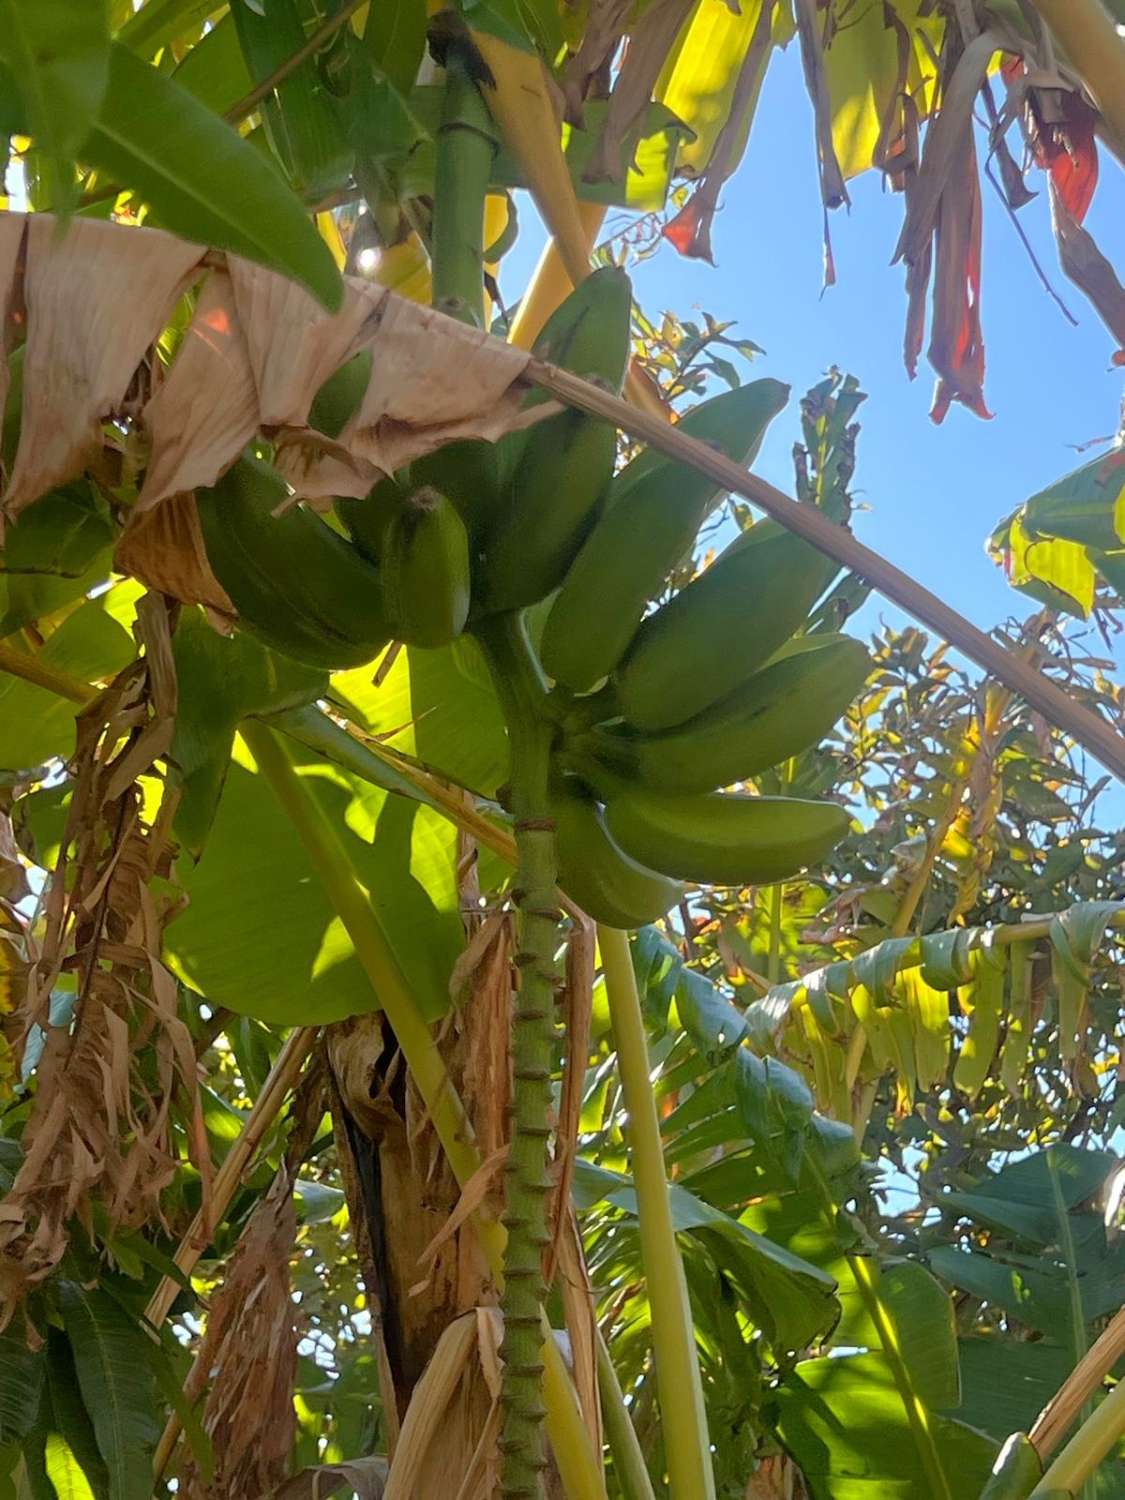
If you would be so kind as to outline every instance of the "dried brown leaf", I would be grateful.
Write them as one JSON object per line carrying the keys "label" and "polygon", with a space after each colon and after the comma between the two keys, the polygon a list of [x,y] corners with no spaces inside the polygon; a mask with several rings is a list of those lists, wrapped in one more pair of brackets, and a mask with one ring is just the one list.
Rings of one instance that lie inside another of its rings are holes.
{"label": "dried brown leaf", "polygon": [[633,8],[633,0],[591,0],[579,48],[567,61],[563,69],[561,82],[564,101],[564,115],[568,123],[581,127],[583,118],[582,106],[587,96],[592,80],[607,70],[627,28],[628,19]]}
{"label": "dried brown leaf", "polygon": [[319,1465],[304,1469],[276,1488],[261,1496],[258,1500],[323,1500],[342,1491],[345,1486],[361,1500],[383,1500],[388,1472],[387,1460],[379,1455],[340,1463]]}
{"label": "dried brown leaf", "polygon": [[100,423],[121,411],[137,368],[166,323],[176,301],[197,274],[205,249],[155,229],[133,230],[111,223],[75,217],[63,229],[52,215],[32,215],[27,224],[24,294],[28,321],[20,443],[3,507],[11,518],[46,491],[77,474],[101,448]]}
{"label": "dried brown leaf", "polygon": [[257,389],[246,340],[237,310],[231,278],[225,270],[211,271],[168,378],[144,408],[143,420],[151,436],[151,456],[137,508],[140,513],[167,497],[214,483],[238,456],[259,426]]}
{"label": "dried brown leaf", "polygon": [[232,256],[227,259],[237,311],[244,331],[251,366],[257,386],[261,423],[267,427],[305,427],[311,403],[323,382],[361,346],[366,320],[379,317],[379,300],[370,296],[365,283],[349,278],[341,311],[329,316],[306,290],[286,278],[255,263]]}
{"label": "dried brown leaf", "polygon": [[1125,364],[1125,291],[1112,265],[1102,253],[1090,233],[1068,213],[1057,190],[1052,185],[1051,194],[1053,223],[1061,264],[1065,273],[1091,301],[1119,346],[1113,362]]}
{"label": "dried brown leaf", "polygon": [[118,570],[139,580],[149,587],[184,603],[197,603],[232,621],[238,616],[235,607],[213,573],[207,558],[194,495],[188,492],[171,496],[165,502],[145,511],[134,512],[116,548],[115,565]]}
{"label": "dried brown leaf", "polygon": [[[850,202],[843,174],[836,155],[832,126],[832,110],[825,71],[820,9],[816,0],[796,0],[795,13],[807,91],[813,104],[821,194],[825,209],[834,209]],[[826,23],[831,13],[825,12]]]}
{"label": "dried brown leaf", "polygon": [[265,1197],[258,1203],[231,1259],[223,1285],[212,1299],[196,1368],[215,1372],[202,1417],[214,1458],[214,1474],[207,1483],[191,1462],[181,1480],[181,1492],[191,1500],[253,1500],[285,1480],[297,1424],[292,1395],[296,1377],[298,1334],[289,1278],[289,1263],[297,1230],[290,1166],[280,1169]]}
{"label": "dried brown leaf", "polygon": [[622,160],[623,148],[644,115],[672,44],[694,7],[693,0],[655,0],[632,29],[624,59],[616,79],[601,133],[584,174],[586,182],[612,181],[625,182],[626,165]]}

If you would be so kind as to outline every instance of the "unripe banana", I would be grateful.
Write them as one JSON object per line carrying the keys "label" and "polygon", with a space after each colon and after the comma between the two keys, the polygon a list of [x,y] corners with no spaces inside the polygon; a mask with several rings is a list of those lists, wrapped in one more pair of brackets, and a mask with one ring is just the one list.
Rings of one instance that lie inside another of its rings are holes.
{"label": "unripe banana", "polygon": [[[615,669],[627,651],[649,600],[659,593],[669,572],[690,548],[702,520],[723,493],[722,487],[696,470],[646,450],[613,480],[603,514],[576,557],[544,627],[541,648],[542,663],[549,676],[576,692],[586,692]],[[785,405],[789,387],[768,379],[757,381],[703,403],[684,418],[680,430],[713,445],[736,462],[749,463],[757,452],[769,422]]]}
{"label": "unripe banana", "polygon": [[345,425],[358,409],[368,386],[372,370],[373,356],[371,350],[362,350],[332,373],[321,386],[311,404],[308,426],[332,439],[338,438]]}
{"label": "unripe banana", "polygon": [[375,484],[366,496],[360,499],[345,498],[336,501],[336,511],[356,548],[371,563],[378,564],[382,557],[387,529],[394,518],[399,515],[407,502],[410,491],[394,476],[386,476]]}
{"label": "unripe banana", "polygon": [[630,856],[675,878],[713,885],[743,885],[766,884],[789,878],[822,859],[847,833],[852,819],[839,804],[782,797],[758,797],[735,793],[713,793],[669,798],[633,789],[610,801],[605,812],[610,834]]}
{"label": "unripe banana", "polygon": [[391,639],[378,572],[355,548],[312,512],[295,504],[276,517],[272,512],[286,501],[288,489],[275,471],[259,460],[244,456],[212,489],[196,491],[197,507],[210,567],[239,612],[241,623],[267,645],[299,661],[328,670],[359,665],[369,661]]}
{"label": "unripe banana", "polygon": [[[485,543],[480,578],[482,606],[489,612],[524,607],[542,598],[559,585],[598,514],[613,475],[617,436],[612,424],[569,409],[534,426],[523,437],[522,450],[511,476],[508,492]],[[593,380],[616,393],[621,389],[629,353],[632,296],[629,278],[618,268],[603,268],[593,273],[566,300],[548,322],[535,346],[535,355]]]}
{"label": "unripe banana", "polygon": [[862,643],[847,636],[827,635],[806,637],[791,644],[726,699],[675,729],[654,734],[632,732],[626,724],[619,729],[597,728],[575,737],[567,751],[569,762],[585,770],[591,758],[652,790],[675,794],[704,792],[738,783],[817,744],[854,699],[870,671],[871,661]]}
{"label": "unripe banana", "polygon": [[642,623],[615,677],[623,717],[640,729],[658,730],[682,723],[729,695],[789,640],[838,570],[838,564],[776,522],[763,520],[750,528],[705,571]]}
{"label": "unripe banana", "polygon": [[411,495],[388,524],[383,539],[381,559],[386,611],[395,638],[413,646],[428,647],[444,646],[461,634],[467,618],[470,600],[470,569],[468,533],[451,500],[432,489],[424,488]]}
{"label": "unripe banana", "polygon": [[567,777],[552,786],[551,804],[557,832],[558,878],[561,889],[592,919],[605,925],[628,931],[661,918],[679,899],[683,890],[678,884],[641,866],[619,849],[607,832],[601,809],[580,784]]}

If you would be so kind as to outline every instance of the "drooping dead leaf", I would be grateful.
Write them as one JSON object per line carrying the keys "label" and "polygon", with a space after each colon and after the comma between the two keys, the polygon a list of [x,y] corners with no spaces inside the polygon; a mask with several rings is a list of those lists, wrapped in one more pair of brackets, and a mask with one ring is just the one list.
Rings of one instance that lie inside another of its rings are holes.
{"label": "drooping dead leaf", "polygon": [[1125,364],[1125,291],[1112,265],[1099,249],[1091,234],[1068,213],[1057,190],[1051,185],[1052,218],[1061,264],[1066,275],[1082,290],[1096,309],[1119,346],[1113,358],[1116,364]]}
{"label": "drooping dead leaf", "polygon": [[49,489],[77,474],[100,449],[100,423],[122,411],[135,373],[166,323],[176,301],[197,274],[205,249],[158,230],[132,231],[111,223],[74,217],[63,231],[53,215],[32,215],[27,223],[24,293],[28,324],[23,376],[23,405],[19,446],[3,507],[11,518]]}
{"label": "drooping dead leaf", "polygon": [[655,86],[676,36],[694,8],[694,0],[654,0],[632,28],[623,62],[616,78],[602,130],[584,175],[586,182],[625,181],[627,163],[622,162],[623,148],[647,110]]}
{"label": "drooping dead leaf", "polygon": [[233,256],[227,259],[236,303],[257,388],[261,425],[268,427],[305,427],[312,400],[325,380],[361,346],[363,328],[368,319],[378,320],[380,297],[370,295],[369,284],[349,277],[341,310],[330,316],[303,287],[255,263]]}
{"label": "drooping dead leaf", "polygon": [[772,47],[773,0],[762,0],[758,20],[739,74],[727,119],[717,139],[708,165],[697,189],[684,207],[665,227],[663,232],[680,254],[714,263],[711,240],[711,228],[722,189],[735,167],[737,154],[746,129],[746,117],[754,109]]}
{"label": "drooping dead leaf", "polygon": [[116,548],[114,563],[118,570],[181,602],[202,604],[215,615],[234,621],[237,615],[235,607],[211,570],[207,557],[194,496],[191,492],[175,495],[151,509],[134,513]]}
{"label": "drooping dead leaf", "polygon": [[136,511],[143,512],[164,498],[214,483],[242,451],[259,426],[257,387],[229,273],[215,268],[201,291],[196,309],[167,379],[144,408],[143,421],[151,436],[151,457]]}
{"label": "drooping dead leaf", "polygon": [[377,478],[448,443],[465,438],[492,440],[548,416],[555,408],[547,402],[521,412],[522,377],[529,355],[425,307],[363,282],[364,293],[376,302],[375,310],[367,319],[359,346],[373,349],[372,375],[360,405],[334,443],[310,431],[283,434],[275,464],[298,496],[314,498],[328,494],[357,498],[365,496]]}
{"label": "drooping dead leaf", "polygon": [[981,273],[982,205],[973,134],[964,134],[951,176],[940,198],[935,246],[932,326],[928,357],[939,377],[931,411],[933,421],[940,423],[955,399],[986,420],[991,415],[984,401],[985,354],[980,314]]}
{"label": "drooping dead leaf", "polygon": [[824,68],[824,38],[821,28],[831,23],[832,10],[820,8],[816,0],[796,0],[795,15],[807,90],[813,105],[821,195],[825,209],[834,209],[850,202],[846,186],[836,153],[832,128],[832,110]]}
{"label": "drooping dead leaf", "polygon": [[286,1478],[296,1426],[292,1393],[297,1369],[296,1308],[290,1293],[289,1267],[297,1226],[290,1167],[283,1165],[265,1197],[257,1204],[234,1252],[221,1288],[211,1299],[205,1334],[197,1359],[197,1369],[214,1373],[202,1420],[215,1460],[213,1477],[206,1481],[191,1463],[181,1477],[180,1492],[189,1500],[254,1500]]}
{"label": "drooping dead leaf", "polygon": [[600,75],[605,76],[627,27],[628,18],[633,8],[633,0],[591,0],[580,44],[577,51],[567,59],[562,72],[561,85],[565,104],[564,115],[569,124],[581,127],[583,119],[582,107],[593,81]]}
{"label": "drooping dead leaf", "polygon": [[[0,1207],[0,1325],[28,1288],[47,1276],[66,1250],[69,1221],[76,1216],[89,1227],[95,1198],[112,1226],[163,1221],[159,1202],[179,1163],[172,1133],[174,1100],[183,1098],[186,1135],[195,1147],[204,1140],[192,1037],[178,1014],[178,987],[161,960],[163,929],[178,901],[169,883],[174,798],[166,794],[153,823],[145,820],[139,778],[168,747],[175,708],[175,686],[166,611],[152,595],[138,610],[138,633],[146,655],[129,667],[78,717],[71,800],[59,853],[42,905],[43,929],[29,958],[20,1015],[25,1042],[38,1027],[43,1046],[35,1067],[36,1091],[22,1141],[25,1155],[12,1187]],[[65,975],[77,993],[72,1024],[51,1024],[51,998]],[[206,1186],[210,1165],[197,1156],[196,1163]]]}

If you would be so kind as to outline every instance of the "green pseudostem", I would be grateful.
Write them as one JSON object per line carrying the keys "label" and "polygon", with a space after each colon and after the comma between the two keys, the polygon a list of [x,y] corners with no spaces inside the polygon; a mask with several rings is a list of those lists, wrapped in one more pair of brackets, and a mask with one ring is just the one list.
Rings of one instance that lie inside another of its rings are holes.
{"label": "green pseudostem", "polygon": [[512,1036],[513,1085],[511,1142],[507,1170],[505,1225],[508,1235],[504,1264],[504,1370],[502,1392],[502,1494],[512,1500],[537,1500],[546,1462],[543,1439],[541,1308],[546,1293],[542,1255],[548,1242],[547,1207],[551,1187],[546,1168],[555,1004],[561,981],[558,959],[563,914],[557,904],[555,836],[548,791],[552,727],[543,710],[544,688],[517,614],[503,614],[486,621],[478,628],[506,721],[509,739],[509,792],[517,850],[517,873],[513,901],[519,911],[516,962],[519,973]]}
{"label": "green pseudostem", "polygon": [[433,305],[446,314],[483,329],[485,325],[483,280],[485,203],[496,145],[495,131],[488,109],[471,74],[472,64],[464,42],[452,39],[447,46],[443,114],[436,141],[432,246]]}

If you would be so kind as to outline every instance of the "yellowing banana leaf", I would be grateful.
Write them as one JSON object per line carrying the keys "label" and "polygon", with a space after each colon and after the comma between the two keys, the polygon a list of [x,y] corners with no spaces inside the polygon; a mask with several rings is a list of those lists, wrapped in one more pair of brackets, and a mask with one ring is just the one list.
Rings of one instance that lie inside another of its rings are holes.
{"label": "yellowing banana leaf", "polygon": [[902,93],[909,92],[920,117],[927,115],[932,104],[936,72],[924,36],[936,54],[945,22],[938,16],[921,16],[926,0],[893,0],[889,3],[846,7],[824,51],[825,74],[832,114],[832,133],[836,156],[845,178],[851,178],[876,164],[880,146],[885,150],[892,142]]}
{"label": "yellowing banana leaf", "polygon": [[1084,619],[1092,608],[1096,583],[1096,572],[1085,547],[1078,543],[1061,538],[1035,538],[1029,535],[1018,511],[1007,526],[1006,535],[994,536],[992,546],[994,554],[1001,549],[1009,581],[1013,586],[1050,605]]}
{"label": "yellowing banana leaf", "polygon": [[[709,163],[718,137],[726,122],[743,64],[756,29],[761,9],[761,0],[746,0],[741,9],[728,6],[724,0],[699,0],[694,13],[672,50],[653,95],[689,128],[694,137],[680,151],[679,170],[690,177],[700,176]],[[788,3],[779,5],[773,24],[774,45],[785,46],[795,30]],[[728,159],[731,171],[743,153],[752,121],[755,99],[745,115]]]}
{"label": "yellowing banana leaf", "polygon": [[[197,865],[183,858],[177,871],[191,904],[167,929],[167,954],[174,970],[209,1001],[274,1025],[319,1024],[378,1008],[379,1002],[294,830],[239,740],[203,856]],[[456,871],[457,835],[452,825],[431,809],[373,787],[297,747],[290,747],[297,768],[339,834],[422,1012],[432,1020],[448,1009],[448,977],[463,942]]]}

